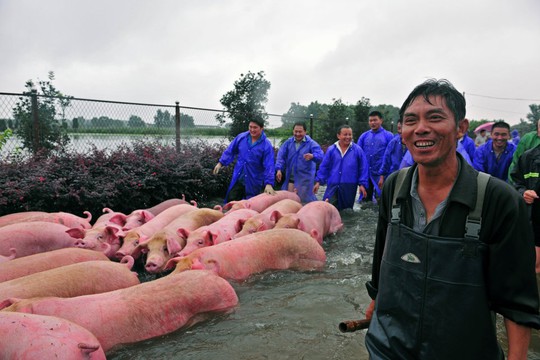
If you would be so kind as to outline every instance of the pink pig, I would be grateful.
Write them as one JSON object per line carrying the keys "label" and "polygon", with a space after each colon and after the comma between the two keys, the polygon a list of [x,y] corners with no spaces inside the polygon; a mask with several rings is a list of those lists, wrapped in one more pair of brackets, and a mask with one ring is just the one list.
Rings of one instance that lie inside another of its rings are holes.
{"label": "pink pig", "polygon": [[271,229],[274,227],[277,220],[282,214],[296,213],[302,208],[302,204],[293,200],[285,199],[277,202],[266,209],[258,215],[256,215],[245,221],[242,227],[242,230],[235,235],[234,238],[238,238],[253,233]]}
{"label": "pink pig", "polygon": [[97,338],[88,330],[70,321],[58,317],[10,312],[0,312],[0,351],[3,359],[24,360],[44,359],[97,360],[106,360],[106,356]]}
{"label": "pink pig", "polygon": [[228,210],[232,211],[244,208],[254,210],[260,213],[273,204],[281,200],[290,199],[296,201],[300,203],[301,201],[299,197],[296,193],[287,191],[279,190],[281,191],[276,191],[276,195],[271,195],[264,193],[258,195],[246,200],[234,201],[227,203],[223,208],[223,210]]}
{"label": "pink pig", "polygon": [[59,298],[55,297],[24,299],[10,299],[0,302],[0,309],[7,307],[2,311],[13,311],[36,314],[57,316],[76,323],[92,332],[97,338],[106,352],[116,345],[136,342],[170,333],[186,326],[190,326],[211,316],[216,312],[227,312],[238,304],[238,298],[232,286],[225,280],[208,271],[193,271],[176,274],[171,274],[158,279],[127,288],[100,294],[88,295],[71,298]]}
{"label": "pink pig", "polygon": [[104,254],[90,250],[75,248],[65,248],[27,256],[4,263],[0,263],[0,283],[6,281],[39,272],[75,263],[84,262],[93,260],[110,261]]}
{"label": "pink pig", "polygon": [[199,249],[194,251],[186,257],[177,257],[170,260],[166,265],[166,269],[172,268],[176,262],[176,268],[172,274],[188,270],[197,270],[202,269],[211,270],[225,279],[240,281],[247,279],[250,275],[270,270],[282,270],[287,269],[310,270],[320,269],[325,265],[326,257],[324,250],[316,241],[304,232],[294,229],[274,229],[248,235],[241,238],[216,245]]}
{"label": "pink pig", "polygon": [[140,283],[136,273],[130,270],[133,263],[129,264],[124,264],[108,261],[87,261],[89,262],[78,263],[43,271],[0,283],[0,301],[12,297],[25,298],[51,296],[64,297],[73,297],[83,295],[101,293],[111,291],[136,285]]}
{"label": "pink pig", "polygon": [[301,230],[309,234],[321,244],[323,241],[323,237],[329,234],[337,232],[341,230],[343,226],[339,212],[335,206],[325,201],[314,201],[305,205],[295,214],[286,214],[278,218],[275,228],[292,228]]}
{"label": "pink pig", "polygon": [[67,232],[71,236],[78,239],[75,243],[76,247],[97,251],[104,253],[109,259],[116,259],[115,253],[121,248],[121,241],[119,234],[121,230],[120,226],[112,224],[107,225],[99,225],[87,230],[76,228],[69,229]]}
{"label": "pink pig", "polygon": [[[185,196],[181,199],[177,199],[175,198],[166,200],[150,208],[146,209],[139,210],[135,210],[127,216],[125,220],[125,224],[122,230],[129,230],[140,226],[144,224],[165,210],[173,206],[184,204],[190,204],[185,200]],[[192,203],[196,208],[197,204],[192,201]]]}
{"label": "pink pig", "polygon": [[248,209],[242,209],[227,213],[224,217],[209,225],[200,227],[193,232],[185,231],[185,235],[187,235],[186,246],[177,254],[180,256],[185,256],[197,249],[202,247],[214,245],[231,240],[241,229],[244,222],[248,219],[258,214],[256,211]]}
{"label": "pink pig", "polygon": [[171,207],[165,210],[148,222],[141,226],[130,230],[123,234],[118,234],[123,237],[123,241],[122,245],[115,255],[116,259],[121,259],[127,255],[132,255],[134,250],[140,243],[144,243],[146,241],[155,233],[160,230],[175,219],[189,212],[196,210],[198,207],[187,204],[179,204]]}
{"label": "pink pig", "polygon": [[184,248],[189,231],[194,230],[206,225],[213,223],[222,218],[225,215],[220,211],[207,208],[202,208],[188,213],[178,218],[157,232],[146,242],[141,244],[134,250],[133,255],[138,256],[139,252],[147,253],[147,260],[145,266],[146,271],[150,273],[155,273],[163,271],[163,268],[169,259],[173,257]]}
{"label": "pink pig", "polygon": [[22,212],[5,215],[0,217],[0,227],[22,222],[35,222],[33,221],[49,222],[64,225],[68,227],[81,227],[87,229],[91,227],[90,223],[92,216],[90,212],[86,211],[83,213],[88,217],[82,218],[70,213],[61,212],[51,213],[45,212],[33,211],[31,212]]}
{"label": "pink pig", "polygon": [[49,222],[36,221],[34,222],[23,222],[5,226],[0,228],[0,255],[9,256],[13,247],[16,251],[16,257],[22,257],[43,252],[69,247],[74,247],[77,239],[70,236],[67,232],[69,228],[63,225]]}

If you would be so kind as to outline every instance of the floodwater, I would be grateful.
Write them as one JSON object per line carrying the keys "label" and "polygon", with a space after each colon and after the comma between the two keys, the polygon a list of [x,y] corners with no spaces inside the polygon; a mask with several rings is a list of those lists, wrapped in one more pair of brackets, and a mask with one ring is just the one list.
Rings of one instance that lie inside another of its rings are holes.
{"label": "floodwater", "polygon": [[[239,305],[230,314],[218,315],[209,320],[164,336],[130,345],[122,346],[109,353],[107,358],[111,360],[160,359],[233,359],[237,360],[282,359],[340,359],[369,359],[364,344],[365,330],[352,333],[341,333],[338,328],[339,321],[363,318],[365,309],[370,300],[364,284],[370,278],[377,214],[377,205],[362,205],[356,204],[354,210],[341,211],[342,219],[345,225],[342,232],[324,239],[323,246],[327,255],[327,264],[322,271],[310,272],[278,271],[255,275],[242,283],[232,283],[239,297]],[[534,329],[528,359],[540,359],[540,334]],[[502,320],[498,319],[497,328],[504,348],[506,348]]]}

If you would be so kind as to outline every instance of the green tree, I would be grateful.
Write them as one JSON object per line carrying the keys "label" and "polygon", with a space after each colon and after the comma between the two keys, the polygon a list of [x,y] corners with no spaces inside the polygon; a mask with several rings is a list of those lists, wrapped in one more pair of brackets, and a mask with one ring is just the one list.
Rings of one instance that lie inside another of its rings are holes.
{"label": "green tree", "polygon": [[195,127],[194,120],[195,119],[191,116],[183,113],[180,113],[180,126],[184,128],[191,128]]}
{"label": "green tree", "polygon": [[7,141],[12,135],[12,130],[10,129],[6,129],[1,132],[0,133],[0,151],[4,145],[5,145]]}
{"label": "green tree", "polygon": [[354,121],[351,126],[353,130],[353,135],[357,140],[361,134],[370,129],[368,120],[370,109],[371,111],[370,99],[363,97],[353,106],[354,110]]}
{"label": "green tree", "polygon": [[264,71],[260,71],[254,74],[250,71],[246,74],[241,74],[239,80],[235,81],[234,85],[234,89],[223,95],[220,101],[226,112],[216,115],[216,118],[221,125],[225,124],[227,118],[232,120],[229,136],[231,139],[240,133],[246,131],[249,123],[251,119],[256,119],[265,122],[268,116],[265,111],[265,105],[267,101],[267,96],[271,83],[265,79]]}
{"label": "green tree", "polygon": [[[332,99],[334,100],[333,104],[329,106],[328,111],[328,116],[327,120],[320,123],[320,131],[318,141],[323,144],[330,144],[337,141],[336,135],[338,127],[345,124],[350,125],[353,121],[354,115],[354,111],[352,107],[348,105],[343,103],[341,99]],[[353,131],[353,135],[356,136],[356,135]]]}
{"label": "green tree", "polygon": [[172,117],[170,113],[168,110],[162,111],[158,109],[155,116],[154,117],[154,123],[156,127],[161,128],[167,128],[174,127],[175,125],[175,121],[173,115]]}
{"label": "green tree", "polygon": [[[64,149],[69,142],[69,138],[66,133],[66,129],[62,125],[64,119],[65,109],[70,106],[72,97],[63,95],[52,83],[55,79],[54,72],[49,71],[47,81],[37,81],[38,89],[32,79],[27,81],[25,84],[27,91],[23,92],[24,96],[19,98],[19,101],[13,109],[14,118],[17,125],[17,133],[21,138],[24,146],[29,149],[34,153],[40,150],[49,151],[56,149]],[[38,129],[34,129],[34,119],[32,109],[32,96],[36,96],[37,102],[37,116],[39,121],[39,125]],[[56,118],[57,114],[61,117],[60,121]],[[38,138],[35,137],[37,133]]]}
{"label": "green tree", "polygon": [[146,125],[144,121],[143,121],[141,117],[135,115],[131,115],[129,118],[128,122],[128,126],[132,128],[142,128],[146,127]]}
{"label": "green tree", "polygon": [[531,112],[527,114],[527,118],[531,124],[532,126],[531,131],[536,129],[537,123],[540,119],[540,105],[538,104],[531,104],[529,105],[530,111]]}
{"label": "green tree", "polygon": [[309,119],[308,108],[305,106],[298,103],[291,103],[289,110],[281,116],[282,127],[287,128],[292,128],[295,122],[300,121],[305,121],[307,124],[307,119]]}

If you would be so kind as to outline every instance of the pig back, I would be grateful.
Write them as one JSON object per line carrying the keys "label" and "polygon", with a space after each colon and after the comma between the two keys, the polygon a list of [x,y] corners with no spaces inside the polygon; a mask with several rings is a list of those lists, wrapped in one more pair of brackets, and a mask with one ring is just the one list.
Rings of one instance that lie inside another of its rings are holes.
{"label": "pig back", "polygon": [[87,262],[72,264],[28,275],[0,283],[0,301],[4,300],[11,297],[20,298],[43,297],[47,296],[64,297],[70,297],[107,292],[136,285],[140,283],[136,274],[129,269],[128,265],[109,261],[87,261]]}
{"label": "pig back", "polygon": [[106,255],[100,252],[78,248],[66,248],[40,253],[14,259],[0,264],[0,283],[6,281],[39,272],[75,263],[79,263],[94,260],[109,261]]}

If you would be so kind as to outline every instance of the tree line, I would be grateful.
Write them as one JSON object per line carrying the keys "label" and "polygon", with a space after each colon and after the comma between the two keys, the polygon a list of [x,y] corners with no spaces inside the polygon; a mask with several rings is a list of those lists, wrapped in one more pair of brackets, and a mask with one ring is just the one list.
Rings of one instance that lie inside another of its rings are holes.
{"label": "tree line", "polygon": [[[106,131],[110,129],[171,129],[175,127],[175,117],[167,110],[158,109],[151,122],[144,121],[140,116],[131,115],[128,120],[119,120],[104,116],[87,119],[80,117],[65,119],[65,110],[72,105],[73,96],[66,96],[53,85],[55,77],[52,71],[48,75],[48,80],[36,82],[29,80],[25,83],[25,90],[13,109],[13,119],[0,119],[0,131],[3,135],[3,141],[12,134],[6,130],[12,130],[22,139],[24,146],[35,152],[41,149],[48,150],[63,148],[69,141],[67,132],[95,129]],[[380,111],[384,118],[383,127],[395,133],[400,108],[389,104],[372,105],[368,97],[362,97],[354,104],[346,104],[340,99],[332,99],[332,103],[327,104],[314,101],[307,105],[292,102],[286,113],[281,115],[282,131],[290,130],[296,121],[306,121],[309,135],[321,144],[330,144],[336,141],[336,131],[339,126],[345,124],[351,126],[355,137],[368,130],[368,113],[374,110]],[[217,122],[227,130],[230,139],[247,130],[250,119],[258,119],[267,123],[269,115],[265,108],[271,84],[265,77],[264,70],[256,73],[249,71],[234,82],[233,89],[224,94],[220,100],[224,112],[216,115]],[[531,104],[527,120],[521,119],[519,124],[512,126],[522,134],[535,129],[540,116],[540,104]],[[194,119],[189,115],[180,113],[180,127],[186,129],[195,128]],[[483,119],[470,121],[470,133],[478,126],[490,120]],[[33,106],[38,109],[39,129],[34,129]],[[35,142],[37,135],[40,141]],[[40,149],[35,148],[39,143]]]}

